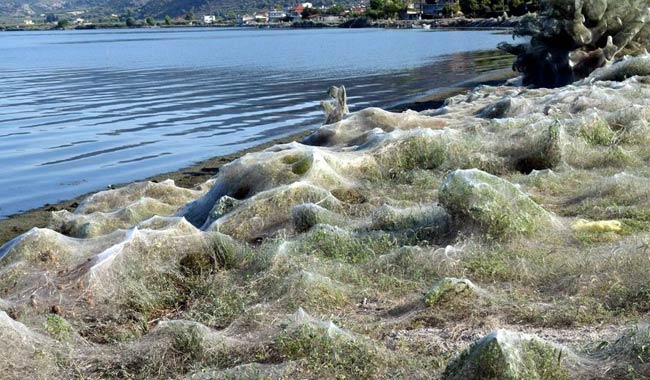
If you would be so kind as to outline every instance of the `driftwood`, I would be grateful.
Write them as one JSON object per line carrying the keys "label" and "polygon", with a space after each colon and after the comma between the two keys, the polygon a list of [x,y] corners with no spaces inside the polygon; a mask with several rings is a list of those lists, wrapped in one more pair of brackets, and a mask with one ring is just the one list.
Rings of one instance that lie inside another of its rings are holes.
{"label": "driftwood", "polygon": [[349,110],[347,104],[347,97],[344,85],[339,87],[333,86],[329,88],[327,93],[333,100],[329,101],[325,100],[321,102],[326,119],[324,124],[332,124],[342,120],[345,115],[349,113]]}

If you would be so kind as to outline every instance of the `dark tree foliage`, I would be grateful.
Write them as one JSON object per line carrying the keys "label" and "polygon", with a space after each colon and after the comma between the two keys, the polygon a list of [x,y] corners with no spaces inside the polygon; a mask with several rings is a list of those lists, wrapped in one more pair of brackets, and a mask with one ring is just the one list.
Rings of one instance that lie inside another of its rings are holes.
{"label": "dark tree foliage", "polygon": [[535,12],[539,7],[539,0],[460,0],[461,11],[466,15],[473,17],[487,17],[499,15],[505,12],[516,16],[525,14],[528,12]]}
{"label": "dark tree foliage", "polygon": [[407,2],[404,0],[370,0],[370,8],[366,11],[366,15],[371,18],[376,19],[397,18],[399,14],[407,9]]}

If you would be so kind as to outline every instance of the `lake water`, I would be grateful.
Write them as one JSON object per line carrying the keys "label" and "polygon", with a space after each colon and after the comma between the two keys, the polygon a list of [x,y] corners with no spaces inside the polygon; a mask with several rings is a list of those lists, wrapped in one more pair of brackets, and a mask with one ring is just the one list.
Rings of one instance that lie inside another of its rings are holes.
{"label": "lake water", "polygon": [[387,106],[416,94],[471,78],[481,72],[509,65],[508,59],[497,53],[484,51],[511,37],[484,31],[442,31],[363,29],[274,30],[185,28],[170,29],[90,31],[0,32],[0,217],[63,200],[116,183],[122,183],[181,168],[210,157],[230,153],[289,134],[318,126],[323,120],[319,104],[329,86],[343,84],[347,87],[351,111],[370,106]]}

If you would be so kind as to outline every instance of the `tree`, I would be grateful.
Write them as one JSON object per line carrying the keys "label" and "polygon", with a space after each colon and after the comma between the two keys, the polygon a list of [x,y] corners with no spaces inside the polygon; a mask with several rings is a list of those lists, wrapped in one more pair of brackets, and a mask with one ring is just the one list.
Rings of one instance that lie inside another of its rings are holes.
{"label": "tree", "polygon": [[467,15],[471,17],[475,17],[480,8],[479,0],[460,0],[459,5],[460,3],[461,11],[466,15]]}
{"label": "tree", "polygon": [[366,15],[371,18],[375,19],[380,18],[396,18],[400,12],[404,12],[407,8],[407,4],[405,0],[370,0],[370,9],[366,11]]}
{"label": "tree", "polygon": [[149,18],[146,18],[145,22],[150,26],[154,26],[156,24],[156,20],[152,17],[147,17]]}
{"label": "tree", "polygon": [[370,9],[367,10],[366,13],[369,17],[373,19],[384,18],[385,14],[384,12],[384,8],[386,5],[386,1],[384,0],[370,0]]}
{"label": "tree", "polygon": [[505,0],[492,0],[491,3],[491,8],[493,12],[504,13],[502,12],[507,12],[509,9],[507,5],[506,4]]}
{"label": "tree", "polygon": [[385,0],[370,0],[370,9],[373,10],[380,12],[382,12],[385,6]]}
{"label": "tree", "polygon": [[384,13],[386,17],[391,18],[397,18],[399,14],[407,9],[407,5],[405,1],[401,0],[386,0],[384,7]]}
{"label": "tree", "polygon": [[511,10],[513,9],[520,8],[525,3],[524,0],[509,0],[508,2],[508,6]]}
{"label": "tree", "polygon": [[504,12],[508,12],[516,15],[520,15],[524,14],[528,11],[536,11],[539,6],[539,0],[460,0],[460,7],[462,12],[472,17],[488,17],[498,15]]}
{"label": "tree", "polygon": [[519,16],[525,14],[529,11],[534,12],[539,9],[539,0],[508,0],[508,6],[511,14]]}
{"label": "tree", "polygon": [[327,14],[334,15],[339,15],[343,13],[344,13],[345,10],[341,5],[335,4],[328,8],[327,10]]}
{"label": "tree", "polygon": [[480,7],[481,17],[485,17],[489,15],[492,11],[492,1],[488,0],[481,0],[480,3]]}
{"label": "tree", "polygon": [[306,19],[305,20],[309,19],[310,16],[315,15],[320,13],[321,12],[317,9],[313,8],[309,7],[311,8],[304,8],[304,9],[301,14],[302,19]]}
{"label": "tree", "polygon": [[70,23],[69,21],[64,19],[65,20],[59,20],[57,24],[57,28],[62,29],[64,29],[70,25]]}
{"label": "tree", "polygon": [[129,27],[135,27],[137,24],[136,20],[132,17],[130,17],[126,19],[126,26]]}
{"label": "tree", "polygon": [[50,13],[46,15],[45,20],[46,23],[50,23],[57,22],[59,17],[54,14]]}
{"label": "tree", "polygon": [[461,9],[459,5],[457,4],[452,4],[450,5],[445,5],[443,8],[443,13],[446,17],[450,17],[454,15],[460,11]]}
{"label": "tree", "polygon": [[187,21],[192,21],[194,18],[194,13],[192,11],[188,11],[190,12],[187,12],[184,18]]}
{"label": "tree", "polygon": [[171,25],[172,23],[172,18],[168,15],[166,15],[164,19],[165,25]]}

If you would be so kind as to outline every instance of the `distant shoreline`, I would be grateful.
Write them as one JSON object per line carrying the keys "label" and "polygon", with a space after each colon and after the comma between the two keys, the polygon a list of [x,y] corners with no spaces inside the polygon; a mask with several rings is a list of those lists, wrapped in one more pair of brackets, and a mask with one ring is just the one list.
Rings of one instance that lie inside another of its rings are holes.
{"label": "distant shoreline", "polygon": [[[190,188],[206,181],[218,173],[220,167],[249,153],[259,151],[278,144],[300,141],[316,129],[311,129],[283,137],[230,154],[213,157],[174,171],[159,174],[121,184],[117,184],[111,187],[120,187],[132,182],[143,181],[162,181],[166,179],[173,179],[178,186]],[[401,103],[385,105],[385,109],[390,111],[399,112],[409,109],[417,111],[437,108],[441,106],[447,98],[467,92],[479,85],[484,84],[494,85],[505,82],[516,74],[508,69],[500,69],[484,73],[470,80],[453,85],[432,90],[430,93],[422,94]],[[34,227],[43,228],[49,224],[52,211],[66,210],[73,211],[83,199],[101,190],[101,189],[83,194],[73,198],[12,215],[0,220],[0,245],[1,245]]]}
{"label": "distant shoreline", "polygon": [[231,28],[264,29],[303,29],[326,28],[356,29],[367,28],[400,29],[418,29],[427,24],[432,30],[447,30],[451,29],[464,30],[512,30],[519,19],[515,17],[509,19],[446,19],[424,20],[366,20],[362,18],[350,19],[340,23],[328,23],[313,21],[303,21],[287,23],[277,23],[242,25],[233,23],[211,24],[182,24],[147,26],[146,25],[130,26],[121,23],[80,25],[60,28],[50,24],[33,25],[26,27],[0,25],[0,32],[50,31],[79,30],[116,30],[127,29],[138,30],[184,28],[206,28],[210,29]]}

